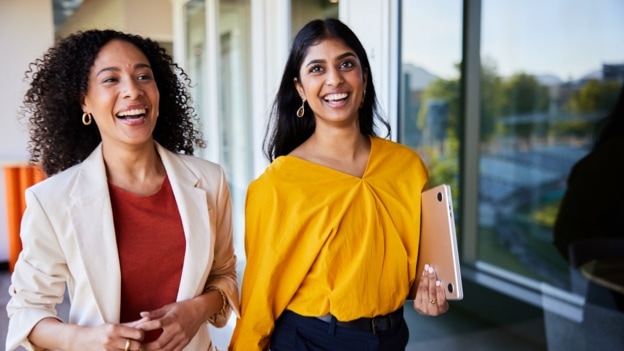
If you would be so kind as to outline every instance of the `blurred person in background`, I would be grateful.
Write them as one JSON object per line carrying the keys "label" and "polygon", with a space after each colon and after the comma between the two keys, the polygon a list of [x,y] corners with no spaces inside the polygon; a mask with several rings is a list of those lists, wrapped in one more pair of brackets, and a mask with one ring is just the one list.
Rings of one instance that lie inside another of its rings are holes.
{"label": "blurred person in background", "polygon": [[568,260],[568,248],[572,242],[582,239],[619,238],[624,240],[624,86],[620,92],[615,105],[610,114],[598,124],[597,135],[595,142],[591,151],[574,165],[569,175],[565,194],[562,200],[554,227],[554,244],[562,256]]}

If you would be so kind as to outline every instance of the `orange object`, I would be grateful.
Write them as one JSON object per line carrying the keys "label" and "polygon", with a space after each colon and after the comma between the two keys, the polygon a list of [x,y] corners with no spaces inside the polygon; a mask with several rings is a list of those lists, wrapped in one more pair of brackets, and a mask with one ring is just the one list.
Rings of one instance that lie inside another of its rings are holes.
{"label": "orange object", "polygon": [[9,266],[9,271],[12,272],[22,247],[20,236],[20,226],[22,216],[26,207],[25,196],[25,189],[44,179],[45,175],[39,166],[23,165],[9,165],[4,168],[6,190],[7,212],[8,236]]}

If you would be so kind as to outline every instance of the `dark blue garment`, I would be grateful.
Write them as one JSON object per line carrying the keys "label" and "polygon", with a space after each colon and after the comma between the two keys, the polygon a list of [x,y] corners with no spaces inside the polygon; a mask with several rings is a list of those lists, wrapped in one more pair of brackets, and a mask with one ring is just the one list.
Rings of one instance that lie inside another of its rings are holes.
{"label": "dark blue garment", "polygon": [[403,317],[398,324],[387,331],[376,335],[368,331],[364,331],[336,325],[335,317],[331,322],[326,322],[314,317],[304,317],[286,309],[276,322],[274,331],[271,337],[271,351],[404,351],[409,338],[409,331]]}

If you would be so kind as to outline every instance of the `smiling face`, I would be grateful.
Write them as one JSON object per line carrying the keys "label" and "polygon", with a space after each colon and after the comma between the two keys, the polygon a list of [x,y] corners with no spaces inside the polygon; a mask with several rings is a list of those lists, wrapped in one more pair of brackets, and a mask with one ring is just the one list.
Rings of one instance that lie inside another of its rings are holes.
{"label": "smiling face", "polygon": [[358,120],[358,110],[361,105],[366,87],[366,75],[363,70],[360,62],[354,51],[340,39],[324,39],[315,45],[309,47],[299,72],[300,79],[295,78],[295,84],[300,97],[306,100],[314,114],[317,125],[324,123],[335,125],[357,126]]}
{"label": "smiling face", "polygon": [[104,144],[131,145],[142,145],[152,141],[152,133],[157,121],[159,106],[159,92],[148,59],[137,47],[128,42],[120,40],[112,40],[101,48],[89,73],[87,92],[83,98],[82,108],[84,112],[91,113],[96,123]]}

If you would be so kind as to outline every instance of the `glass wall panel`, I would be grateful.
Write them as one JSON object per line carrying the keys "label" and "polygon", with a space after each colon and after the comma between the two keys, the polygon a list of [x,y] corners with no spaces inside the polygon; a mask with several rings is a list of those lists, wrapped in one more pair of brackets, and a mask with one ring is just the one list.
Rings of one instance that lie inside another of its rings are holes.
{"label": "glass wall panel", "polygon": [[233,205],[234,235],[237,252],[241,258],[243,253],[244,221],[244,205],[247,186],[252,179],[253,155],[251,129],[251,76],[250,72],[251,60],[250,0],[219,0],[219,27],[219,75],[218,79],[219,121],[220,163],[225,169],[230,185]]}
{"label": "glass wall panel", "polygon": [[[451,185],[456,219],[460,214],[458,197],[460,193],[459,156],[460,134],[458,126],[461,118],[460,107],[460,64],[462,60],[462,0],[402,0],[400,4],[400,42],[399,113],[396,134],[399,142],[417,151],[429,169],[429,187],[445,183]],[[407,349],[427,348],[427,340],[431,337],[428,332],[423,332],[422,326],[432,320],[423,320],[408,301],[405,305],[404,315],[410,331],[410,338]],[[446,338],[455,333],[451,327],[447,332]],[[454,317],[458,313],[455,307],[450,307]],[[461,232],[458,226],[456,232],[461,240]]]}
{"label": "glass wall panel", "polygon": [[[417,150],[427,165],[430,173],[429,186],[446,183],[451,185],[454,199],[458,197],[460,191],[459,186],[458,161],[460,137],[459,129],[460,113],[460,65],[462,58],[462,0],[443,1],[431,0],[407,0],[401,2],[401,58],[398,136],[399,142]],[[455,199],[454,206],[460,202]]]}
{"label": "glass wall panel", "polygon": [[[218,140],[208,140],[209,147],[219,148],[218,162],[224,169],[229,182],[233,206],[234,234],[236,249],[241,259],[244,255],[243,243],[244,215],[244,205],[246,189],[253,176],[252,139],[250,128],[251,81],[250,74],[251,47],[250,34],[250,0],[220,0],[218,4],[218,29],[217,44],[218,52],[207,52],[207,38],[206,7],[205,0],[191,0],[185,4],[187,72],[193,82],[192,93],[201,124],[208,123],[207,99],[212,97],[207,96],[208,84],[204,79],[213,79],[218,81],[217,97],[218,105]],[[209,60],[216,60],[218,67],[218,76],[207,78],[205,73]],[[197,155],[202,156],[201,149]]]}
{"label": "glass wall panel", "polygon": [[586,0],[534,0],[516,1],[482,0],[481,69],[481,107],[479,215],[479,259],[511,271],[565,289],[569,287],[567,264],[553,246],[552,230],[571,166],[587,153],[592,144],[596,124],[611,108],[624,77],[624,46],[619,44],[624,34],[624,22],[620,19],[624,11],[624,2],[617,0],[602,0],[599,5]]}

